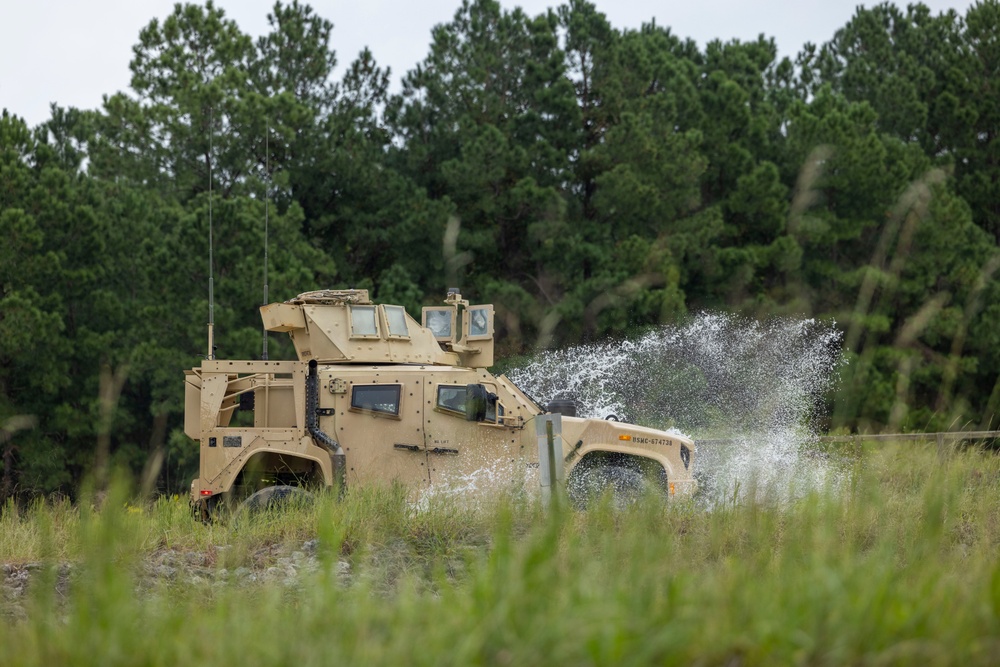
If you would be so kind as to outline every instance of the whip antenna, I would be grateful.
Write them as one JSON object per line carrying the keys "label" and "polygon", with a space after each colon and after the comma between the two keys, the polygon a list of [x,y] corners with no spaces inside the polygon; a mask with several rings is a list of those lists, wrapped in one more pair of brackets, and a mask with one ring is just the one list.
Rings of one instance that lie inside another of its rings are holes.
{"label": "whip antenna", "polygon": [[215,358],[214,349],[214,273],[213,250],[212,192],[212,177],[213,145],[212,141],[214,128],[214,119],[213,110],[210,106],[210,116],[209,139],[210,144],[208,169],[209,189],[209,312],[208,335],[208,348],[207,359],[211,360]]}
{"label": "whip antenna", "polygon": [[[269,169],[269,120],[266,121],[265,144],[265,218],[264,241],[264,264],[263,305],[267,305],[269,300],[268,293],[268,222],[270,181],[271,177]],[[262,332],[263,341],[262,346],[262,360],[268,360],[268,336],[266,326],[264,326]]]}

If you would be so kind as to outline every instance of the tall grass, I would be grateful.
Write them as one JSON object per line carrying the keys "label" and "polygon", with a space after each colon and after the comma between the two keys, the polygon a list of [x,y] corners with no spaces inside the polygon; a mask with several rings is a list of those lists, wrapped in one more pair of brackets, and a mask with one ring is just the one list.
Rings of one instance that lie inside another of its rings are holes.
{"label": "tall grass", "polygon": [[[558,507],[544,513],[536,502],[510,495],[474,505],[441,498],[417,512],[399,489],[362,489],[340,503],[326,498],[313,507],[236,526],[191,524],[181,504],[168,500],[135,509],[113,490],[100,511],[41,504],[20,515],[8,510],[0,521],[2,561],[36,559],[52,564],[68,558],[76,563],[65,598],[44,567],[22,612],[0,623],[0,665],[357,664],[413,665],[689,664],[991,664],[1000,653],[1000,463],[995,455],[966,450],[942,462],[933,450],[890,448],[860,455],[843,483],[795,497],[756,495],[706,510],[695,503],[641,503],[623,511],[606,502],[581,513]],[[286,554],[317,538],[316,566],[293,581],[234,581],[221,576],[183,583],[140,585],[143,562],[165,549],[223,553],[212,568],[267,567],[253,560],[264,544]]]}

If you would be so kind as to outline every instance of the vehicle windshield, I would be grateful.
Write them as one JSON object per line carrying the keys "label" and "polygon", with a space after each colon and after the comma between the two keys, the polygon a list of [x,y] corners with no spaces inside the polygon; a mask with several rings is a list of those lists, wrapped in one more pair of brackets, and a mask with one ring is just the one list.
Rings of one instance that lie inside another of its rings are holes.
{"label": "vehicle windshield", "polygon": [[539,402],[520,388],[505,375],[501,375],[497,378],[511,389],[514,393],[520,397],[527,403],[537,409],[538,413],[545,413],[546,411]]}

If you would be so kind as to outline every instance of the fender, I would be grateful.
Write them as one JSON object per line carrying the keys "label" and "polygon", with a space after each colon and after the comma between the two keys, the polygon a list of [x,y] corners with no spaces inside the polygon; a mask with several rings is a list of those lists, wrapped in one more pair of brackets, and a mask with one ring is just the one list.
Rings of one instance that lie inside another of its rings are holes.
{"label": "fender", "polygon": [[228,492],[239,474],[255,456],[266,454],[313,462],[319,467],[325,485],[332,485],[334,480],[333,462],[326,450],[315,445],[310,436],[306,436],[297,441],[271,441],[259,435],[211,479],[197,489],[199,493],[203,490],[211,491],[213,495]]}
{"label": "fender", "polygon": [[669,460],[665,455],[642,448],[633,446],[623,446],[618,444],[591,443],[582,446],[578,449],[572,449],[567,453],[565,462],[567,475],[590,453],[614,453],[654,461],[662,467],[666,472],[668,479],[672,480],[674,476],[674,469]]}

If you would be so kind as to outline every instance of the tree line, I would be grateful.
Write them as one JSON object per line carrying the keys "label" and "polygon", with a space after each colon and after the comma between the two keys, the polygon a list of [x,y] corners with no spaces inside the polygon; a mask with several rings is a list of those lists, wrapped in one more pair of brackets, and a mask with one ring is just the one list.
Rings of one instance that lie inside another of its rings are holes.
{"label": "tree line", "polygon": [[[339,70],[332,23],[296,0],[274,4],[268,33],[254,41],[212,3],[182,5],[144,27],[132,52],[130,90],[105,96],[101,109],[51,108],[51,118],[34,128],[6,109],[0,121],[0,496],[71,490],[100,453],[137,471],[163,461],[160,489],[182,490],[197,463],[197,448],[182,435],[183,372],[205,354],[211,273],[219,357],[259,358],[265,227],[270,251],[265,271],[272,301],[319,287],[368,287],[378,301],[404,304],[414,315],[456,285],[469,297],[496,305],[499,344],[506,355],[612,336],[709,310],[832,318],[844,329],[848,362],[833,404],[830,427],[873,430],[991,428],[1000,398],[1000,78],[1000,1],[990,0],[934,15],[925,5],[863,7],[823,45],[806,44],[795,58],[779,58],[773,39],[709,42],[704,48],[653,22],[638,29],[616,29],[591,1],[573,0],[533,17],[489,0],[463,0],[452,21],[433,28],[428,55],[390,91],[391,75],[367,49]],[[283,340],[271,339],[272,358],[292,353]]]}

